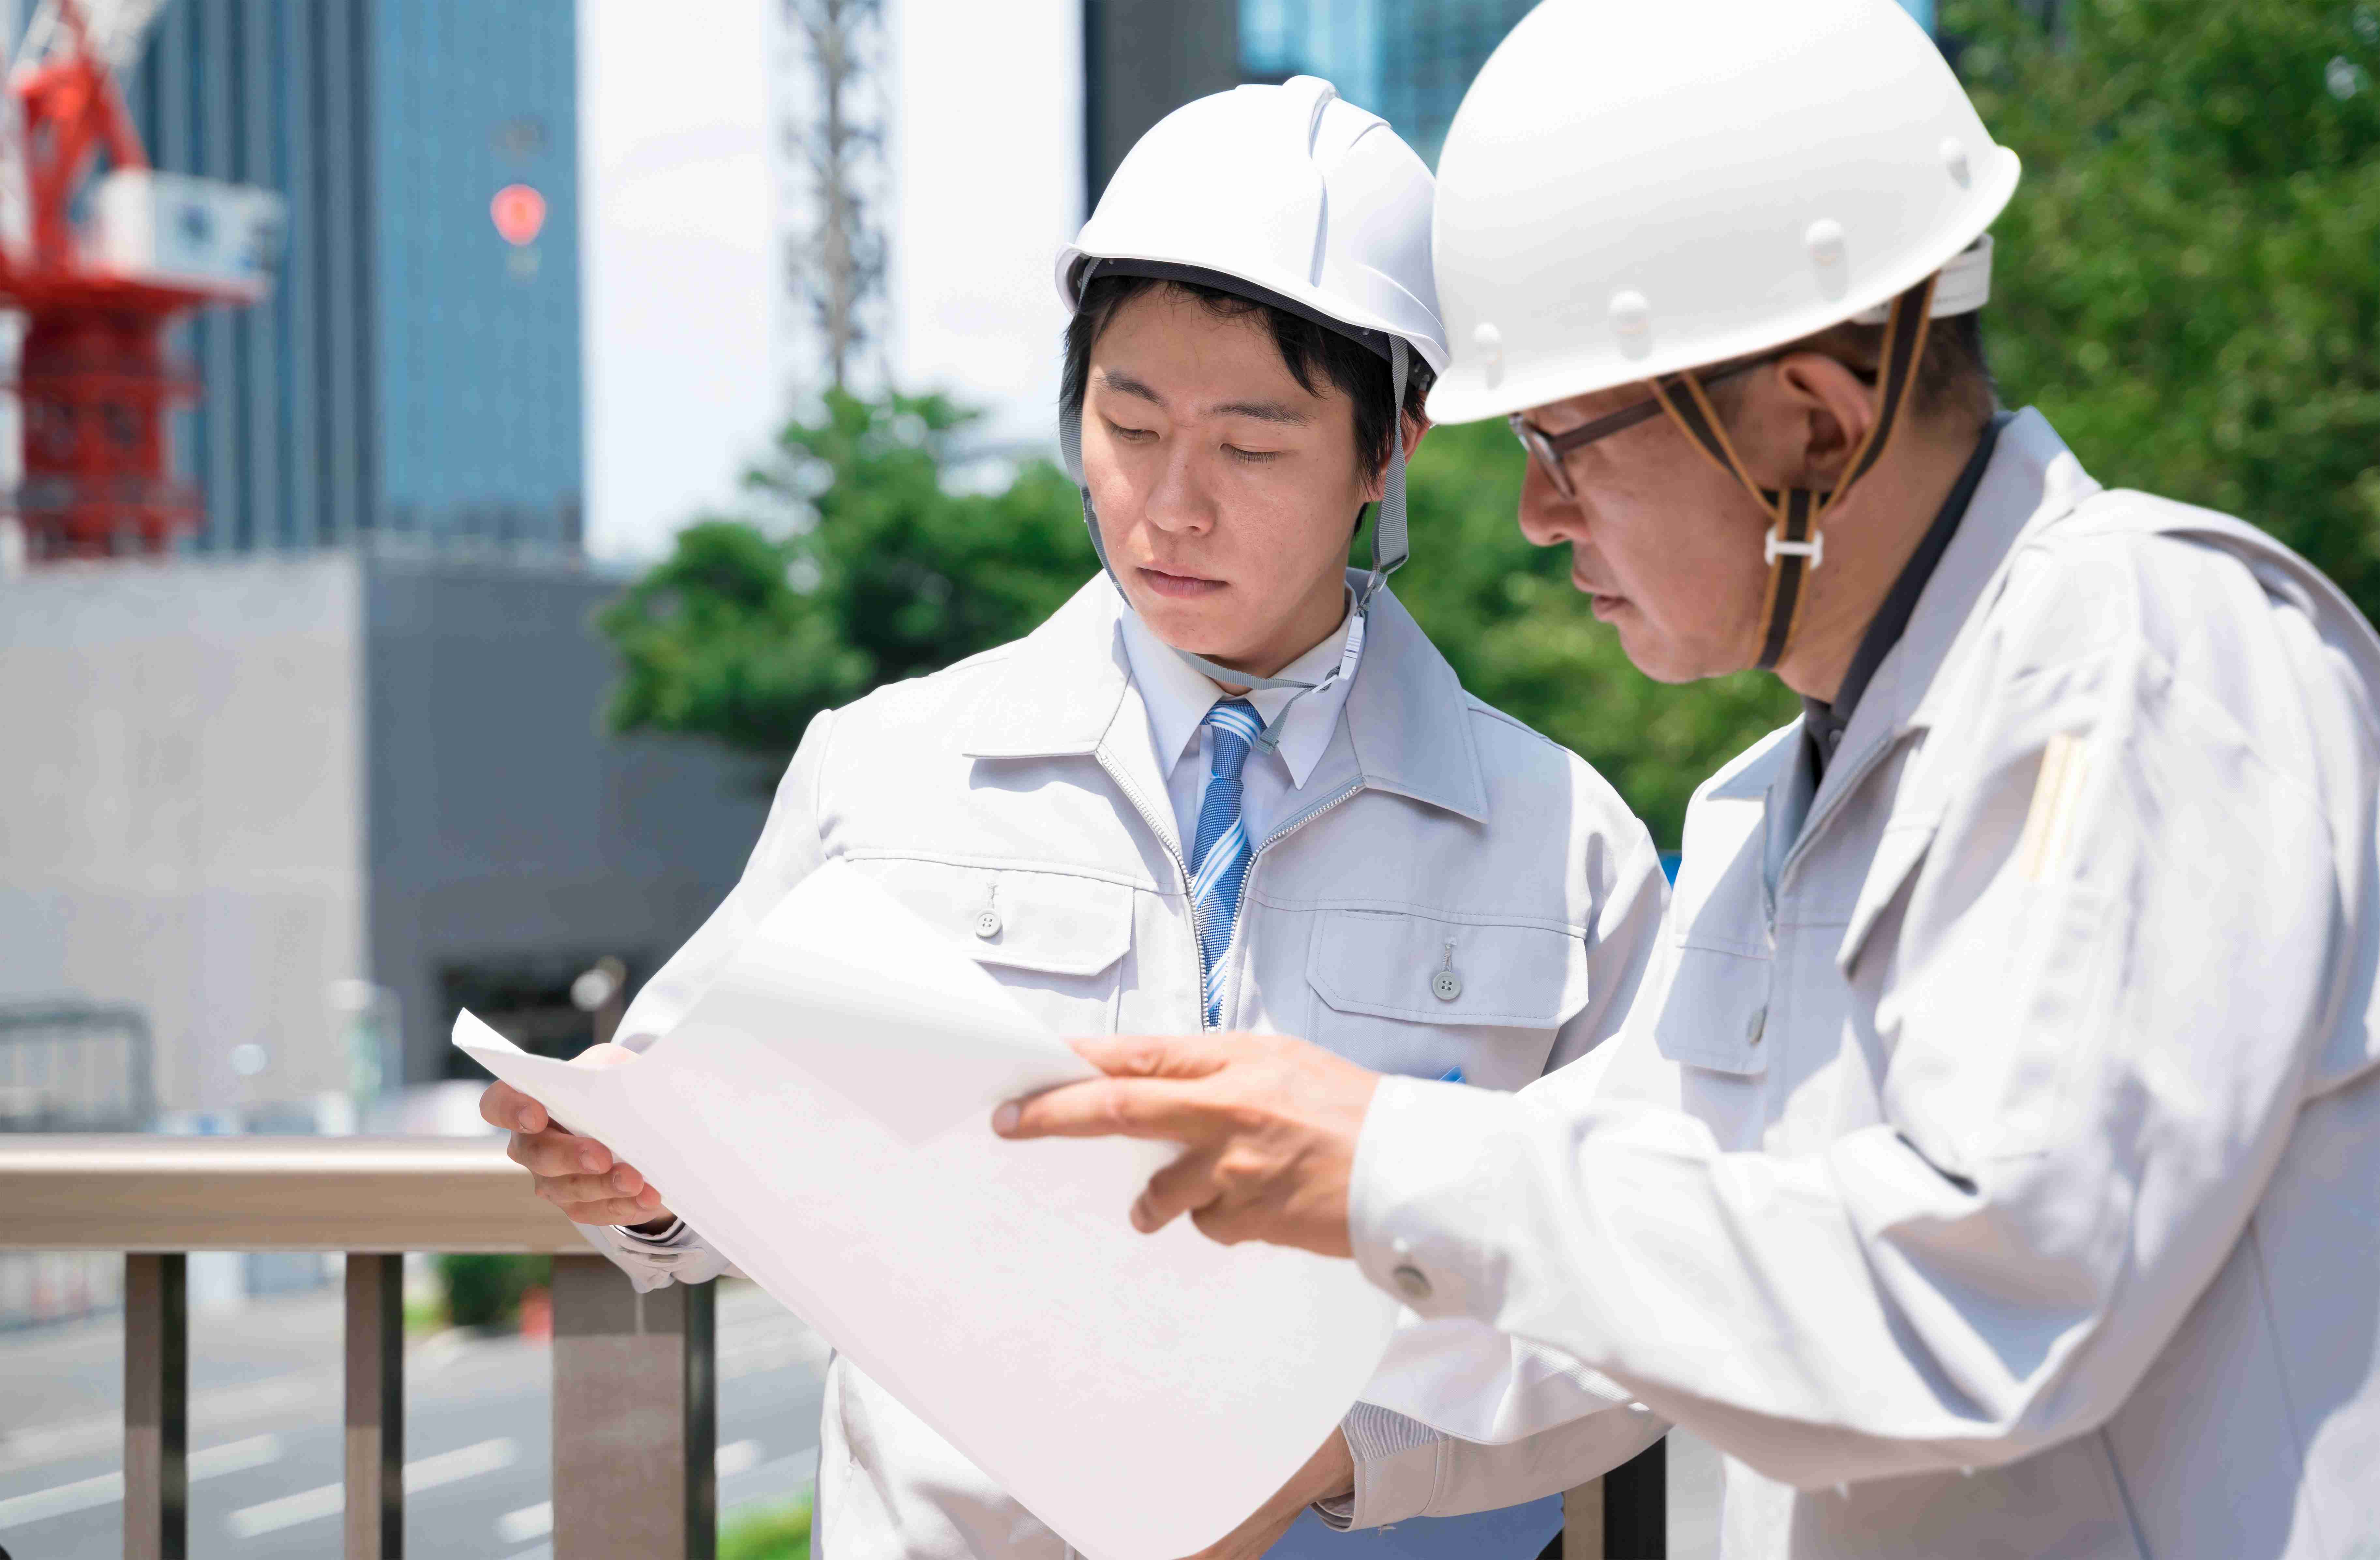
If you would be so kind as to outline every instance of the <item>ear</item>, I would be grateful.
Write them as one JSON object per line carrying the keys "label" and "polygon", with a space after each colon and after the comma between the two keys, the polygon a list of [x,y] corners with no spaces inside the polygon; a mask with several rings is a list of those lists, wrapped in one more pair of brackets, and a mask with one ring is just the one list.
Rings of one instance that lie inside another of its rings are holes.
{"label": "ear", "polygon": [[[1408,414],[1402,418],[1400,433],[1406,460],[1409,464],[1432,424],[1425,418]],[[1385,494],[1386,471],[1382,470],[1375,474],[1365,487],[1365,502],[1380,502]]]}
{"label": "ear", "polygon": [[1774,375],[1771,409],[1761,419],[1774,457],[1770,467],[1787,484],[1824,490],[1837,486],[1852,457],[1864,440],[1876,418],[1875,390],[1847,365],[1824,352],[1795,352],[1779,360]]}

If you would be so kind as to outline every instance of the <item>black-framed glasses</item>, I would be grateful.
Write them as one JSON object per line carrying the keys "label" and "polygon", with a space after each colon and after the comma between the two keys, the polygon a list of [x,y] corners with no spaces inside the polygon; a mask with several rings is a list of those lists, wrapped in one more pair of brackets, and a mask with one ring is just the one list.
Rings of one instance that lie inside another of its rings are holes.
{"label": "black-framed glasses", "polygon": [[[1548,433],[1517,411],[1508,418],[1512,432],[1565,502],[1575,502],[1577,496],[1564,466],[1567,456],[1586,445],[1629,429],[1661,413],[1661,402],[1657,396],[1649,398],[1560,433]],[[1706,386],[1780,359],[1790,349],[1780,349],[1742,360],[1700,377]]]}

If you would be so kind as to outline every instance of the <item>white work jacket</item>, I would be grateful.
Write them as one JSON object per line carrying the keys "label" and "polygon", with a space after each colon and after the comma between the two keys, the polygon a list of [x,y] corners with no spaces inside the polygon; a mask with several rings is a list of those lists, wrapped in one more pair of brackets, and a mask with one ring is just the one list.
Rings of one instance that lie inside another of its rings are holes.
{"label": "white work jacket", "polygon": [[[1305,1035],[1375,1070],[1512,1091],[1586,1053],[1627,1011],[1655,944],[1667,889],[1647,832],[1585,762],[1471,697],[1400,603],[1384,591],[1374,600],[1363,656],[1326,749],[1257,845],[1227,957],[1223,1028]],[[1122,598],[1102,575],[1028,638],[820,716],[803,737],[742,881],[715,914],[650,981],[623,1018],[621,1042],[639,1048],[669,1030],[758,922],[803,877],[832,858],[856,864],[965,948],[1059,1035],[1199,1030],[1201,976],[1179,827],[1121,632]],[[824,1559],[1062,1555],[1065,1546],[953,1449],[845,1359],[831,1367],[821,1432],[819,1532]],[[1633,1455],[1667,1428],[1646,1411],[1546,1410],[1528,1443],[1475,1445],[1376,1406],[1360,1405],[1345,1424],[1357,1469],[1355,1526],[1507,1507],[1573,1486]],[[641,1286],[714,1275],[723,1264],[696,1236],[683,1250],[655,1253],[616,1232],[589,1232]]]}
{"label": "white work jacket", "polygon": [[2229,518],[2135,493],[2102,492],[2035,412],[2005,429],[1969,511],[1815,790],[1799,725],[1761,742],[1703,786],[1688,814],[1682,868],[1658,961],[1619,1041],[1516,1098],[1386,1082],[1361,1139],[1351,1219],[1365,1270],[1429,1315],[1476,1318],[1584,1362],[1728,1454],[1723,1552],[1729,1558],[2002,1555],[2085,1560],[2339,1560],[2380,1554],[2380,640],[2332,585],[2267,537]]}

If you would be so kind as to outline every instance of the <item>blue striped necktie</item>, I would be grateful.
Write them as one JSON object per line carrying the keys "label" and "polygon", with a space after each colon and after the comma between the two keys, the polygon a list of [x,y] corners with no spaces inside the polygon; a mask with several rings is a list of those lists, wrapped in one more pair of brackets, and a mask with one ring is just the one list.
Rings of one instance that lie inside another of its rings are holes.
{"label": "blue striped necktie", "polygon": [[1191,901],[1201,953],[1204,1018],[1208,1029],[1220,1028],[1224,964],[1252,852],[1243,818],[1243,767],[1263,724],[1249,701],[1236,699],[1217,703],[1202,723],[1211,730],[1211,772],[1201,805],[1191,866]]}

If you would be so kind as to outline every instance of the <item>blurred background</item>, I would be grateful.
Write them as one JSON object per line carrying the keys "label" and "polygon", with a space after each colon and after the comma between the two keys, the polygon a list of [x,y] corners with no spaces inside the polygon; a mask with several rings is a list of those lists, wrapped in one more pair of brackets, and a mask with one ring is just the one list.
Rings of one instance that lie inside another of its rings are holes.
{"label": "blurred background", "polygon": [[[477,1080],[444,1035],[464,1005],[528,1047],[565,1055],[590,1042],[728,887],[758,832],[773,776],[814,712],[1024,633],[1093,570],[1073,491],[1050,462],[1060,329],[1050,262],[1139,132],[1182,101],[1236,83],[1323,74],[1433,159],[1466,82],[1527,5],[1511,0],[0,0],[22,114],[0,116],[0,1131],[475,1132]],[[2098,477],[2243,514],[2311,555],[2373,613],[2380,595],[2380,0],[1911,0],[2027,174],[2003,221],[1985,340],[2010,405],[2040,405]],[[1672,848],[1691,786],[1794,705],[1763,678],[1655,689],[1512,522],[1522,457],[1502,428],[1435,430],[1412,471],[1415,557],[1396,586],[1475,690],[1595,761]],[[192,1494],[200,1553],[312,1553],[337,1527],[285,1502],[298,1464],[335,1457],[337,1310],[331,1259],[194,1258],[194,1389],[235,1449]],[[438,1554],[539,1554],[543,1400],[537,1270],[523,1259],[424,1259],[410,1288],[421,1456],[455,1476],[408,1512]],[[18,1558],[107,1554],[120,1259],[0,1251],[0,1544]],[[796,1542],[822,1353],[800,1325],[752,1294],[722,1304],[722,1472],[755,1555]],[[1705,1542],[1685,1469],[1673,1553]]]}

